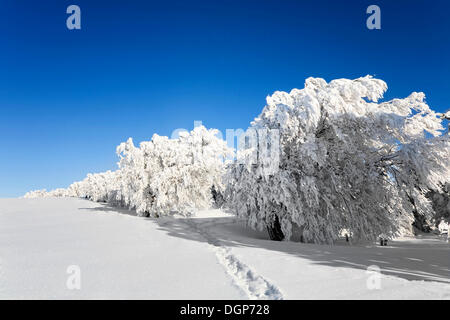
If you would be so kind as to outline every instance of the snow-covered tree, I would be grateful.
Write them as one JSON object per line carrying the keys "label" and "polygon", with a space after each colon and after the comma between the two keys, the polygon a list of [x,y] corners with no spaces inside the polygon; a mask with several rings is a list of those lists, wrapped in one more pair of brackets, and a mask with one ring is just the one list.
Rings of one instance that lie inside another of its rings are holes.
{"label": "snow-covered tree", "polygon": [[48,195],[48,193],[46,189],[43,189],[39,190],[35,190],[27,192],[24,196],[24,198],[40,198],[47,197]]}
{"label": "snow-covered tree", "polygon": [[131,138],[117,147],[117,153],[120,159],[118,170],[94,174],[88,174],[84,180],[73,183],[69,188],[48,192],[44,190],[27,193],[26,197],[68,196],[85,198],[96,202],[107,202],[114,205],[136,210],[139,215],[156,217],[174,212],[188,214],[196,210],[211,207],[213,200],[213,191],[220,192],[224,189],[222,182],[225,171],[224,159],[233,153],[232,149],[228,148],[225,141],[217,137],[218,131],[214,129],[208,130],[201,125],[189,133],[183,131],[178,139],[171,139],[155,134],[150,141],[142,142],[139,147],[135,146]]}
{"label": "snow-covered tree", "polygon": [[212,187],[223,189],[222,178],[224,171],[224,160],[232,151],[225,142],[217,137],[217,130],[208,130],[203,127],[197,127],[190,133],[181,133],[179,139],[172,139],[154,134],[151,141],[141,142],[139,149],[134,146],[131,139],[117,147],[120,158],[119,164],[121,179],[120,197],[127,207],[134,208],[139,214],[157,216],[167,214],[173,211],[188,213],[196,209],[211,207],[213,199]]}
{"label": "snow-covered tree", "polygon": [[[342,228],[350,231],[354,239],[373,239],[382,234],[389,236],[408,228],[413,220],[412,211],[429,218],[433,211],[429,201],[425,196],[429,190],[450,179],[448,163],[450,149],[448,135],[442,136],[442,120],[425,102],[424,93],[413,93],[407,98],[377,103],[387,89],[386,82],[367,76],[354,80],[342,79],[334,80],[329,83],[319,78],[308,78],[303,90],[293,89],[290,93],[278,92],[267,98],[267,104],[260,115],[251,125],[251,130],[258,132],[264,129],[279,131],[279,146],[269,146],[270,154],[263,152],[267,145],[257,140],[244,152],[256,154],[256,157],[243,157],[230,168],[227,177],[227,203],[239,216],[246,219],[249,226],[259,229],[267,228],[272,238],[279,240],[295,237],[306,242],[331,243],[337,239]],[[277,170],[267,170],[269,164],[277,163]]]}
{"label": "snow-covered tree", "polygon": [[58,197],[64,197],[69,196],[67,189],[61,188],[59,188],[54,190],[48,191],[46,189],[38,190],[27,192],[24,196],[24,198],[39,198]]}

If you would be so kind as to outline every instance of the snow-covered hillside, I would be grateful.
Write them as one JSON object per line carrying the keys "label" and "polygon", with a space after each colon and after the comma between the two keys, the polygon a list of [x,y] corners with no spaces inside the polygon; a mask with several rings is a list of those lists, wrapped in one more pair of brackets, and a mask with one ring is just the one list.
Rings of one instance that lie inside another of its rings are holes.
{"label": "snow-covered hillside", "polygon": [[[348,246],[344,243],[333,246],[269,241],[266,234],[246,229],[235,217],[218,210],[201,211],[195,218],[167,217],[157,219],[138,217],[131,211],[116,209],[103,204],[72,198],[43,198],[39,199],[0,199],[0,299],[22,298],[95,299],[113,298],[162,299],[238,299],[242,298],[277,299],[393,299],[450,299],[450,246],[437,238],[408,239],[391,241],[387,247],[380,247],[374,244]],[[70,290],[66,284],[72,275],[70,265],[79,267],[81,289]],[[375,271],[374,266],[381,268],[381,279]]]}

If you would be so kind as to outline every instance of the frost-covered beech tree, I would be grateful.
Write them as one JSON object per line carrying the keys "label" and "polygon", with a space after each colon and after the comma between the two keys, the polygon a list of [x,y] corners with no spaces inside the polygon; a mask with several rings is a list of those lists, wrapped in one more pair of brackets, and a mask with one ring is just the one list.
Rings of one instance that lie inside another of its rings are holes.
{"label": "frost-covered beech tree", "polygon": [[61,189],[57,189],[47,192],[47,190],[45,189],[40,190],[36,190],[28,192],[24,195],[24,198],[33,198],[52,197],[63,197],[67,196],[67,190],[62,188]]}
{"label": "frost-covered beech tree", "polygon": [[50,192],[43,190],[27,193],[25,197],[69,196],[84,198],[100,202],[106,202],[131,209],[135,209],[139,215],[156,217],[168,214],[173,211],[178,213],[187,214],[195,210],[211,207],[213,200],[213,190],[220,192],[224,189],[222,178],[225,170],[224,159],[233,154],[232,149],[228,148],[225,141],[217,137],[218,131],[214,129],[208,130],[201,125],[189,133],[183,131],[178,139],[172,139],[154,134],[151,141],[142,142],[139,147],[135,146],[131,138],[118,146],[117,153],[120,159],[118,171],[89,174],[83,181],[73,183],[69,188]]}
{"label": "frost-covered beech tree", "polygon": [[[442,135],[442,119],[426,105],[424,93],[413,93],[406,98],[377,103],[387,89],[386,82],[367,76],[354,80],[342,79],[334,80],[329,83],[319,78],[308,78],[302,90],[294,89],[290,92],[276,92],[267,99],[267,105],[251,125],[251,129],[257,132],[262,129],[278,130],[280,138],[278,147],[269,146],[271,156],[244,157],[230,167],[227,177],[226,202],[239,216],[245,218],[249,226],[259,229],[267,228],[272,238],[278,240],[296,238],[302,241],[320,243],[331,243],[337,239],[341,230],[346,229],[356,239],[373,239],[382,234],[389,236],[409,228],[414,219],[413,212],[418,217],[430,218],[433,212],[430,202],[425,196],[427,192],[450,180],[449,168],[450,148],[448,135]],[[258,141],[249,147],[250,151],[259,155],[267,145]],[[278,166],[277,170],[267,170],[267,166],[275,162]]]}
{"label": "frost-covered beech tree", "polygon": [[179,139],[171,139],[154,134],[151,141],[141,143],[139,148],[134,147],[133,142],[129,140],[118,147],[118,153],[121,159],[119,163],[121,175],[121,192],[117,200],[124,202],[127,207],[135,208],[139,214],[157,216],[173,211],[188,213],[195,209],[211,207],[212,203],[212,188],[223,190],[222,178],[224,171],[224,159],[233,152],[227,147],[226,142],[217,137],[217,130],[207,130],[203,127],[197,127],[190,134],[181,133]]}

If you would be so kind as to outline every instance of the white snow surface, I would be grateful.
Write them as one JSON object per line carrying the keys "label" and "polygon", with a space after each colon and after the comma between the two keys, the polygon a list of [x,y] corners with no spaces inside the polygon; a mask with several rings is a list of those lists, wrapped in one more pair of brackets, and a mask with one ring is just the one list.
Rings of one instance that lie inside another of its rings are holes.
{"label": "white snow surface", "polygon": [[[139,217],[132,211],[114,208],[104,204],[73,198],[39,198],[35,199],[0,199],[0,299],[446,299],[450,299],[450,245],[437,237],[412,238],[390,241],[388,246],[380,247],[373,243],[348,245],[344,242],[333,246],[270,241],[266,234],[247,229],[234,216],[215,209],[201,211],[193,217],[174,216],[156,219]],[[66,285],[68,277],[67,268],[72,265],[80,266],[81,273],[81,290],[69,290]],[[380,289],[369,289],[367,283],[375,273],[366,271],[373,264],[381,268]]]}

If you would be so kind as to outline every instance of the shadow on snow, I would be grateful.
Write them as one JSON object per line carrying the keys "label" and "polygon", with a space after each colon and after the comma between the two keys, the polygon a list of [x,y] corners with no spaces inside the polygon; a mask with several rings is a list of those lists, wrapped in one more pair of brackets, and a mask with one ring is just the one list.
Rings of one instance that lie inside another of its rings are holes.
{"label": "shadow on snow", "polygon": [[[344,242],[333,245],[320,245],[291,242],[281,242],[271,241],[266,233],[252,230],[246,227],[244,223],[232,216],[228,217],[194,218],[174,218],[170,217],[154,218],[142,218],[144,221],[155,224],[159,230],[166,232],[169,236],[181,238],[186,240],[203,242],[232,248],[237,247],[262,248],[267,250],[285,253],[293,256],[309,260],[314,264],[338,268],[351,268],[365,270],[372,265],[380,266],[382,274],[394,276],[408,280],[414,280],[435,281],[445,283],[450,283],[450,249],[447,243],[439,239],[428,237],[398,241],[390,241],[389,246],[381,247],[374,243],[367,245],[348,245]],[[115,212],[132,216],[136,216],[135,211],[112,207],[106,204],[93,208],[80,208],[80,210]]]}

